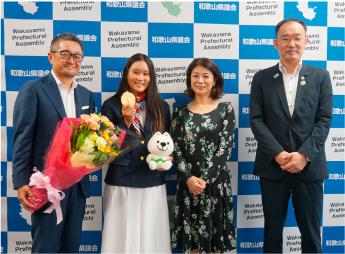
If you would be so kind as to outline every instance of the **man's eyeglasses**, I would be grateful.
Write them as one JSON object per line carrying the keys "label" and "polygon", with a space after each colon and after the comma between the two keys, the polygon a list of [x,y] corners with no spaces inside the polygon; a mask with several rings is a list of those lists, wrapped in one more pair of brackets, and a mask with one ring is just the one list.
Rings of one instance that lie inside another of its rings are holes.
{"label": "man's eyeglasses", "polygon": [[82,61],[84,57],[84,56],[77,54],[71,54],[70,52],[66,51],[51,51],[51,53],[59,53],[62,59],[70,59],[72,55],[74,60],[74,61],[78,62],[82,62]]}
{"label": "man's eyeglasses", "polygon": [[292,39],[294,43],[299,44],[303,42],[303,39],[306,37],[297,37],[293,38],[285,37],[278,37],[282,43],[290,43]]}

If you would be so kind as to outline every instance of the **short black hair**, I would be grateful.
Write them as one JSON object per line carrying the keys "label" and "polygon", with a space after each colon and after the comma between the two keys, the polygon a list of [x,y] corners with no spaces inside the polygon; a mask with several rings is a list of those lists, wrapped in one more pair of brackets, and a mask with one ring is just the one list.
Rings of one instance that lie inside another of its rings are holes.
{"label": "short black hair", "polygon": [[54,37],[51,43],[50,50],[51,52],[56,50],[59,47],[60,41],[73,41],[79,44],[81,48],[82,52],[82,54],[84,53],[83,44],[81,40],[78,37],[71,33],[67,32],[59,34],[58,35]]}
{"label": "short black hair", "polygon": [[277,34],[279,30],[282,25],[288,22],[296,22],[302,25],[305,31],[306,34],[307,30],[307,27],[304,21],[294,18],[287,18],[283,20],[278,23],[275,28],[275,34],[277,39]]}
{"label": "short black hair", "polygon": [[212,99],[216,100],[222,97],[223,96],[224,84],[224,80],[222,74],[214,61],[208,58],[197,58],[192,61],[188,67],[186,72],[187,78],[186,77],[187,90],[184,91],[185,95],[193,99],[195,98],[195,93],[191,87],[191,75],[194,68],[198,66],[201,66],[211,71],[215,79],[217,78],[216,84],[214,89],[212,89],[210,96]]}

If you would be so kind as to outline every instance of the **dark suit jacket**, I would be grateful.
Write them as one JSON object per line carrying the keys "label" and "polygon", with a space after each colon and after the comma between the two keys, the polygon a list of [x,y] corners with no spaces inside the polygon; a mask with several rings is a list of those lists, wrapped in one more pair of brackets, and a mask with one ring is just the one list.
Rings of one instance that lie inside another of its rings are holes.
{"label": "dark suit jacket", "polygon": [[[250,104],[250,118],[251,128],[254,135],[258,142],[258,147],[255,161],[254,174],[267,179],[277,180],[283,177],[286,172],[280,168],[279,164],[275,161],[274,157],[283,151],[292,152],[298,152],[305,155],[310,161],[302,171],[296,174],[301,181],[314,181],[328,178],[328,170],[326,160],[324,145],[330,128],[332,117],[332,89],[330,77],[328,71],[323,69],[303,64],[299,75],[294,113],[291,118],[289,111],[283,81],[283,77],[278,64],[255,74],[253,80],[251,87]],[[301,76],[305,77],[306,84],[302,87],[301,82]],[[275,78],[276,73],[280,75]]]}
{"label": "dark suit jacket", "polygon": [[[56,82],[51,73],[46,76],[39,79],[27,82],[21,86],[19,93],[14,106],[13,121],[14,134],[12,151],[13,157],[13,181],[15,189],[29,183],[29,179],[33,171],[33,167],[37,167],[39,170],[43,170],[43,158],[49,145],[58,122],[62,120],[66,115],[62,99]],[[92,92],[79,85],[74,91],[77,117],[83,114],[95,113],[95,106]],[[87,174],[80,182],[85,197],[90,197],[90,191],[89,176]],[[82,106],[89,106],[89,108],[82,110]]]}
{"label": "dark suit jacket", "polygon": [[[104,182],[110,185],[143,188],[158,186],[165,183],[165,173],[157,170],[150,170],[146,161],[146,158],[149,153],[147,148],[147,144],[152,135],[150,128],[151,120],[150,116],[147,113],[144,128],[140,123],[141,137],[141,143],[138,147],[112,162],[109,166]],[[114,96],[104,102],[102,106],[101,113],[109,118],[109,120],[122,129],[128,130],[135,132],[132,125],[128,128],[121,113],[122,107],[122,103]],[[163,100],[164,109],[163,107],[165,126],[165,131],[169,133],[171,124],[170,119],[170,113],[168,104]]]}

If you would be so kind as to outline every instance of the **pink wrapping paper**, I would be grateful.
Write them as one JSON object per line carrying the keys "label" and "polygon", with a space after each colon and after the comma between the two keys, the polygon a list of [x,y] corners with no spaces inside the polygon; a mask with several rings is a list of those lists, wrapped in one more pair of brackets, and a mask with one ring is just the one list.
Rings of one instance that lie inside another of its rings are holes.
{"label": "pink wrapping paper", "polygon": [[[84,176],[101,168],[102,165],[96,168],[91,169],[84,166],[80,167],[71,167],[71,156],[73,155],[70,149],[70,139],[72,132],[72,128],[70,125],[70,120],[76,127],[78,124],[78,119],[74,118],[64,118],[63,121],[59,122],[48,152],[45,157],[45,163],[44,176],[49,176],[51,186],[58,190],[67,189],[81,180]],[[28,202],[33,205],[36,207],[31,211],[35,211],[41,208],[44,204],[48,202],[48,198],[47,189],[34,186],[31,190],[35,196],[35,200],[33,200],[27,196]],[[122,130],[122,134],[119,134],[120,141],[119,146],[123,141],[127,131]]]}

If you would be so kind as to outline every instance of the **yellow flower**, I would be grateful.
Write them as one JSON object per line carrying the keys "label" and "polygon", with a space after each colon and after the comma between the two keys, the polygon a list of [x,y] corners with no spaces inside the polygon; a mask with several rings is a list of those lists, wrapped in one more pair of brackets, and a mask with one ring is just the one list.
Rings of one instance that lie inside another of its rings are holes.
{"label": "yellow flower", "polygon": [[110,123],[108,121],[104,120],[101,121],[105,124],[105,125],[110,126]]}
{"label": "yellow flower", "polygon": [[98,137],[99,136],[95,133],[88,135],[88,137],[86,137],[94,142],[96,142],[96,141]]}
{"label": "yellow flower", "polygon": [[109,135],[105,130],[103,134],[105,139],[105,140],[109,140],[110,139]]}
{"label": "yellow flower", "polygon": [[99,149],[107,146],[107,143],[105,139],[101,137],[98,137],[96,141],[96,143]]}
{"label": "yellow flower", "polygon": [[94,114],[92,114],[90,115],[91,119],[92,119],[96,122],[98,123],[101,119],[98,115]]}
{"label": "yellow flower", "polygon": [[100,151],[104,153],[108,153],[111,152],[111,149],[107,147],[103,147],[99,148]]}
{"label": "yellow flower", "polygon": [[119,154],[115,151],[111,153],[115,156],[116,156]]}

